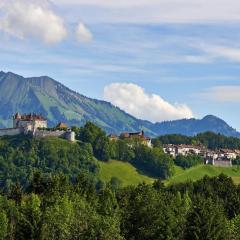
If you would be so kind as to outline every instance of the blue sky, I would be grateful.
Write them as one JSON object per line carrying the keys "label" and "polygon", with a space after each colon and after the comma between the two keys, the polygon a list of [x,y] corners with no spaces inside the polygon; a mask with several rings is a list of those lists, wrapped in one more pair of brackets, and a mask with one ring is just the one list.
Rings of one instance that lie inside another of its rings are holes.
{"label": "blue sky", "polygon": [[213,114],[222,118],[240,131],[240,112],[238,106],[240,99],[240,5],[237,0],[212,0],[211,2],[204,0],[197,0],[193,3],[189,0],[132,0],[117,2],[113,0],[70,0],[40,1],[17,0],[0,3],[0,56],[1,70],[10,71],[26,76],[34,76],[47,75],[59,81],[74,90],[87,96],[107,100],[136,116],[153,121],[157,121],[193,117],[201,118],[208,114]]}

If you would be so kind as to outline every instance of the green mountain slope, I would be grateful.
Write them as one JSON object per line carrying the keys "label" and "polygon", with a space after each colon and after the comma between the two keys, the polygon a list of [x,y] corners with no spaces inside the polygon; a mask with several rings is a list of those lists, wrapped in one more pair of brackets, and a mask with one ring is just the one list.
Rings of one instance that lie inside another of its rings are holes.
{"label": "green mountain slope", "polygon": [[11,126],[11,118],[14,113],[18,111],[23,113],[32,112],[42,113],[48,120],[50,125],[54,125],[61,121],[65,122],[69,125],[82,125],[87,121],[91,121],[103,128],[108,132],[114,132],[118,133],[122,131],[137,131],[143,129],[150,135],[155,135],[147,125],[151,126],[151,123],[146,121],[142,121],[135,118],[107,102],[93,99],[86,97],[71,90],[63,85],[48,77],[30,78],[24,78],[21,76],[11,73],[5,73],[1,72],[0,77],[0,126]]}

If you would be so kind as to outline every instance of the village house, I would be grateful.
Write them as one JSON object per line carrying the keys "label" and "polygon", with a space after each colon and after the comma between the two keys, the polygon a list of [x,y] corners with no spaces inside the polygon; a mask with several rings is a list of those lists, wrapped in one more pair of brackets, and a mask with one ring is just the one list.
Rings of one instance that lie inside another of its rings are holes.
{"label": "village house", "polygon": [[173,144],[165,144],[167,145],[163,145],[163,149],[164,153],[168,154],[175,158],[177,155],[177,146]]}
{"label": "village house", "polygon": [[33,136],[34,137],[40,137],[40,138],[52,136],[57,137],[61,137],[73,142],[75,141],[75,132],[74,132],[67,128],[66,124],[61,123],[54,129],[47,129],[48,125],[46,119],[40,115],[34,113],[21,115],[20,113],[16,113],[13,117],[13,127],[11,128],[0,129],[0,137],[5,136],[13,136],[21,134],[29,134]]}
{"label": "village house", "polygon": [[222,156],[223,157],[228,159],[235,160],[237,157],[238,156],[235,150],[227,149],[222,149],[221,148],[220,153]]}
{"label": "village house", "polygon": [[163,145],[163,149],[165,153],[169,154],[174,157],[181,155],[186,156],[190,154],[199,155],[204,155],[205,151],[206,151],[204,147],[203,146],[187,145],[183,145],[165,144],[167,145]]}
{"label": "village house", "polygon": [[180,154],[184,156],[191,154],[200,155],[201,151],[201,147],[192,145],[178,145],[177,148],[177,155],[181,155]]}
{"label": "village house", "polygon": [[152,147],[151,138],[150,138],[146,136],[145,137],[144,131],[140,131],[142,132],[131,132],[133,133],[129,132],[121,133],[120,136],[115,135],[113,134],[109,135],[110,140],[115,141],[119,139],[130,139],[134,140],[134,139],[139,141],[143,144],[149,147]]}
{"label": "village house", "polygon": [[151,138],[150,138],[146,136],[145,137],[144,131],[140,131],[142,132],[128,133],[122,133],[120,136],[121,139],[133,139],[133,140],[135,139],[139,141],[143,144],[149,147],[152,147]]}

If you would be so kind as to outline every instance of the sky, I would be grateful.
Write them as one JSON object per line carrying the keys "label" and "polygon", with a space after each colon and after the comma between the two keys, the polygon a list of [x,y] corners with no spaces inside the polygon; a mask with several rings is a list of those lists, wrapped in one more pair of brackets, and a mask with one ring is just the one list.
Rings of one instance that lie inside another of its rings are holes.
{"label": "sky", "polygon": [[240,101],[240,0],[123,0],[119,1],[111,0],[0,0],[0,70],[14,72],[26,77],[47,75],[76,91],[87,96],[108,101],[137,117],[154,122],[187,118],[201,118],[208,114],[212,114],[222,118],[235,128],[240,130],[240,111],[238,106]]}

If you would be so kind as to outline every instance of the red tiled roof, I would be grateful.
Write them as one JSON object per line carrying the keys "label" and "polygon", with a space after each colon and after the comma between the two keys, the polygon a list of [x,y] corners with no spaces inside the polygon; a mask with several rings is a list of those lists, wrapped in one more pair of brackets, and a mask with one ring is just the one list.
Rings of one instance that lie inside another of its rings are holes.
{"label": "red tiled roof", "polygon": [[62,123],[60,123],[55,127],[58,129],[67,129],[68,127],[66,124],[61,122]]}
{"label": "red tiled roof", "polygon": [[31,121],[35,120],[42,121],[46,121],[46,120],[43,116],[33,113],[21,115],[18,113],[16,113],[14,117],[14,119],[15,119],[23,121]]}

